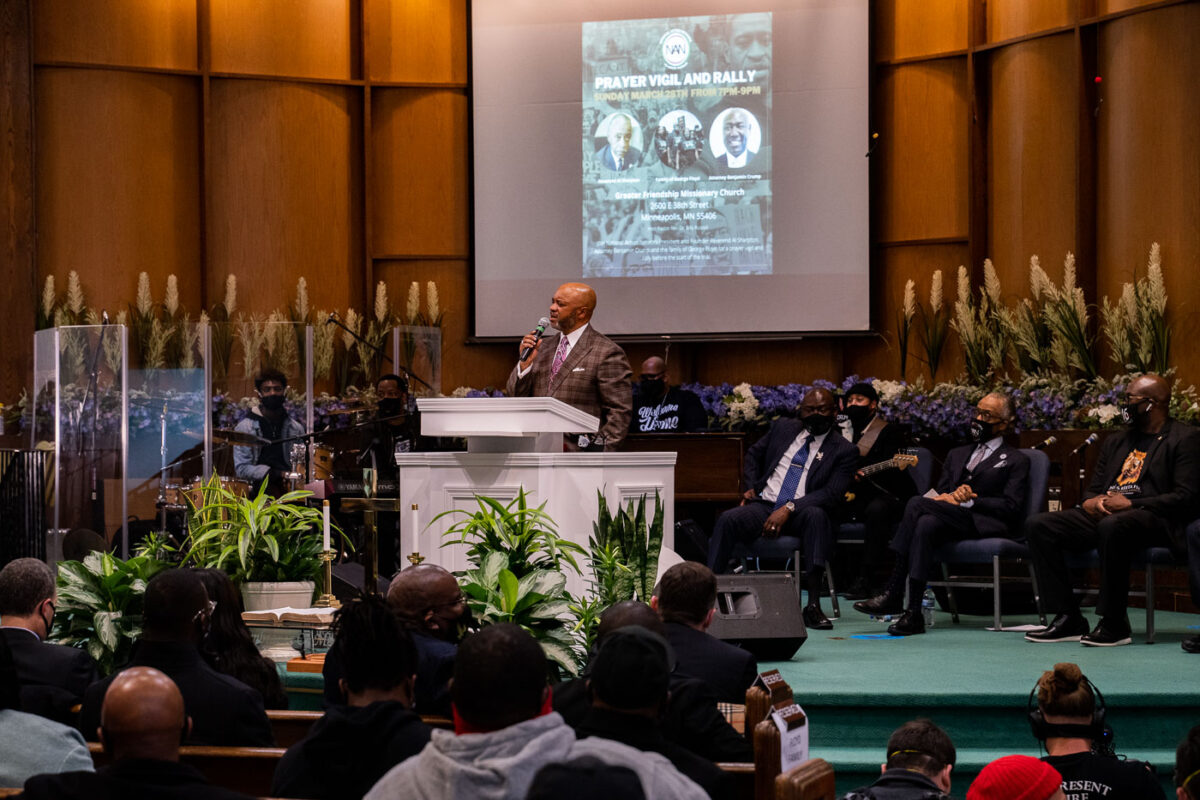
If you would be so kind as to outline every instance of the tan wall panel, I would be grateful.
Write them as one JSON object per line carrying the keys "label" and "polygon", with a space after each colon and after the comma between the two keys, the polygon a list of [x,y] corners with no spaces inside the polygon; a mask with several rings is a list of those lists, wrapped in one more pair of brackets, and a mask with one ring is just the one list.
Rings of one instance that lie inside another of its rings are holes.
{"label": "tan wall panel", "polygon": [[356,78],[351,45],[351,3],[347,0],[303,0],[299,2],[228,0],[211,0],[212,71],[336,79]]}
{"label": "tan wall panel", "polygon": [[874,36],[875,56],[877,60],[901,59],[966,49],[967,45],[967,0],[884,0],[876,4]]}
{"label": "tan wall panel", "polygon": [[373,253],[376,257],[396,254],[467,255],[468,244],[468,219],[470,204],[467,164],[467,97],[458,90],[375,89],[372,93],[372,151]]}
{"label": "tan wall panel", "polygon": [[996,52],[991,71],[989,126],[989,253],[1005,286],[1026,282],[1029,256],[1037,254],[1052,279],[1059,280],[1066,251],[1075,251],[1077,122],[1073,36],[1063,35],[1011,45]]}
{"label": "tan wall panel", "polygon": [[403,310],[410,282],[417,281],[421,284],[421,304],[425,310],[425,283],[431,280],[437,282],[441,308],[444,312],[442,387],[444,393],[449,394],[457,387],[464,386],[480,389],[487,387],[502,389],[517,356],[517,341],[500,344],[466,345],[470,324],[470,295],[469,266],[466,261],[441,260],[437,261],[381,261],[375,263],[375,278],[387,282],[394,309]]}
{"label": "tan wall panel", "polygon": [[467,17],[465,0],[443,0],[433,3],[415,0],[364,0],[368,69],[370,80],[394,82],[467,83]]}
{"label": "tan wall panel", "polygon": [[1195,277],[1200,274],[1200,104],[1196,103],[1195,76],[1200,70],[1200,49],[1196,44],[1196,33],[1200,28],[1200,5],[1190,4],[1121,18],[1103,26],[1100,51],[1101,75],[1123,77],[1105,81],[1099,125],[1098,236],[1098,293],[1116,296],[1122,283],[1144,275],[1150,243],[1160,242],[1174,335],[1173,360],[1188,383],[1200,379],[1200,350],[1187,346],[1200,332],[1200,284]]}
{"label": "tan wall panel", "polygon": [[1074,23],[1076,0],[989,0],[986,5],[987,42],[1001,41]]}
{"label": "tan wall panel", "polygon": [[879,233],[884,241],[923,238],[965,237],[967,233],[968,201],[968,112],[965,59],[951,59],[923,64],[907,64],[879,71],[880,145],[872,157],[882,162],[878,196],[875,200],[880,222]]}
{"label": "tan wall panel", "polygon": [[34,57],[36,61],[75,61],[88,63],[186,70],[198,69],[196,0],[36,0],[32,4],[34,15]]}
{"label": "tan wall panel", "polygon": [[813,339],[796,341],[740,343],[720,342],[706,344],[697,359],[696,380],[706,384],[716,384],[726,381],[735,383],[745,381],[755,384],[809,383],[819,378],[837,381],[842,377],[842,340],[833,338]]}
{"label": "tan wall panel", "polygon": [[1122,11],[1143,6],[1157,4],[1160,0],[1097,0],[1096,5],[1096,14],[1103,15]]}
{"label": "tan wall panel", "polygon": [[196,314],[199,301],[199,92],[195,78],[95,70],[39,68],[36,77],[36,162],[39,280],[52,273],[63,288],[69,270],[77,271],[86,288],[88,305],[109,310],[111,316],[134,300],[139,271],[148,271],[160,300],[168,273],[177,274],[184,303]]}
{"label": "tan wall panel", "polygon": [[361,114],[358,89],[239,80],[213,81],[210,131],[209,290],[214,301],[222,295],[225,276],[231,272],[239,276],[239,307],[264,312],[287,305],[299,276],[306,276],[315,305],[359,305],[363,260],[361,236],[362,212],[358,147]]}

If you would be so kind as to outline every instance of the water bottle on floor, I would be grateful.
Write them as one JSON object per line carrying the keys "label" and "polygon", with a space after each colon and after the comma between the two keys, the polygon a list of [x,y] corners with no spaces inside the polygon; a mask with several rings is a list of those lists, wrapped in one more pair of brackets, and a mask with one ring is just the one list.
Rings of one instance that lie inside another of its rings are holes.
{"label": "water bottle on floor", "polygon": [[934,613],[936,606],[936,598],[931,588],[928,584],[923,593],[921,606],[924,624],[926,628],[934,627]]}

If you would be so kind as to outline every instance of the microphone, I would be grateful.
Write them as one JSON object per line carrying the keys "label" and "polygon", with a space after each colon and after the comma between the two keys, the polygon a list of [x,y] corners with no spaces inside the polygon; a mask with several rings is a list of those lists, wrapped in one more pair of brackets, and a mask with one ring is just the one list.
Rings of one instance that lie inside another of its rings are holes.
{"label": "microphone", "polygon": [[1078,455],[1081,453],[1098,440],[1098,433],[1092,433],[1077,447],[1071,451],[1071,455]]}
{"label": "microphone", "polygon": [[542,317],[534,330],[536,336],[534,345],[522,349],[519,355],[519,362],[524,362],[532,352],[542,337],[546,329],[550,324],[550,320],[546,317]]}
{"label": "microphone", "polygon": [[879,137],[879,133],[877,132],[872,133],[868,151],[866,152],[864,157],[870,157],[873,153],[878,143]]}
{"label": "microphone", "polygon": [[1051,435],[1041,442],[1032,447],[1033,450],[1041,450],[1057,442],[1058,440],[1056,436]]}
{"label": "microphone", "polygon": [[338,315],[336,311],[332,311],[326,320],[324,324],[328,325],[337,322],[338,318]]}
{"label": "microphone", "polygon": [[102,310],[101,319],[102,321],[102,325],[106,326],[110,323],[109,316],[106,310]]}

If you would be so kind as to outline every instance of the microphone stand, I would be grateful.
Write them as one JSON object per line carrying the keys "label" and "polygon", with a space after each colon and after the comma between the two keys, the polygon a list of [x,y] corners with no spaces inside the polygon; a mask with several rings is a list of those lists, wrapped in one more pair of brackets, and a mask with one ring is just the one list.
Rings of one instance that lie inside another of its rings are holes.
{"label": "microphone stand", "polygon": [[92,424],[90,434],[90,445],[88,449],[88,461],[90,468],[90,495],[93,530],[103,531],[104,523],[103,511],[97,508],[99,500],[98,469],[96,464],[97,450],[97,433],[99,418],[98,373],[100,356],[102,352],[107,325],[107,314],[105,311],[97,343],[90,360],[89,371],[89,380],[81,403],[77,431],[78,442],[77,455],[82,456],[84,452],[82,422],[89,396],[92,401]]}
{"label": "microphone stand", "polygon": [[358,342],[370,348],[383,358],[392,364],[393,368],[401,371],[405,376],[432,391],[433,387],[414,373],[407,367],[402,364],[397,364],[387,352],[377,345],[368,341],[342,322],[335,312],[326,319],[326,324],[334,324],[350,335]]}

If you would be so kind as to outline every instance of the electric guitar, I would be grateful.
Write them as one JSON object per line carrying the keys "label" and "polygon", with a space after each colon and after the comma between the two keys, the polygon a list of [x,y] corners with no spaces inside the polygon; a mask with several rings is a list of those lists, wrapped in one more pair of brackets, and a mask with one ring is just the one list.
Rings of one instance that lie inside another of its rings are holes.
{"label": "electric guitar", "polygon": [[[890,459],[865,466],[857,470],[855,474],[857,480],[879,472],[890,469],[904,470],[917,465],[919,459],[915,448],[902,448]],[[847,492],[845,496],[845,502],[852,502],[855,498],[854,492]]]}

